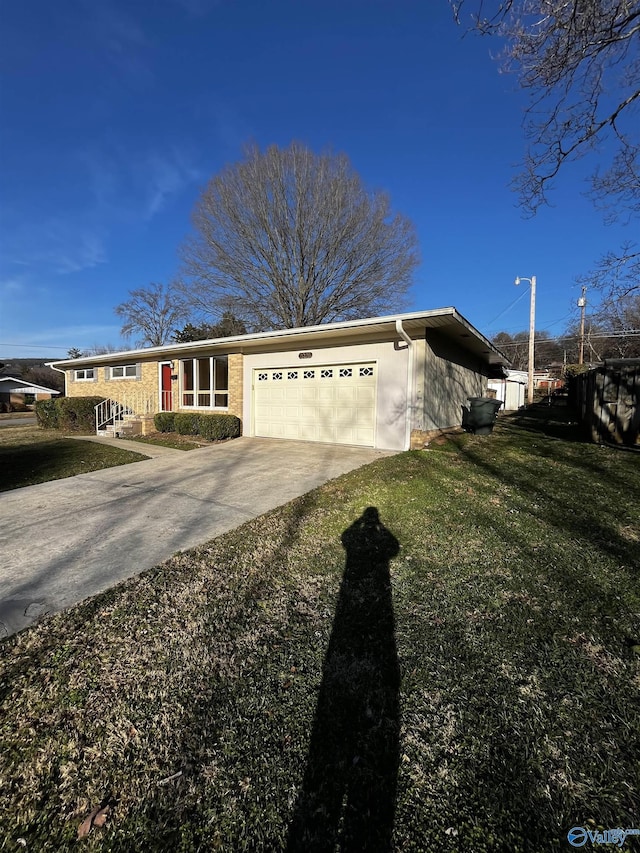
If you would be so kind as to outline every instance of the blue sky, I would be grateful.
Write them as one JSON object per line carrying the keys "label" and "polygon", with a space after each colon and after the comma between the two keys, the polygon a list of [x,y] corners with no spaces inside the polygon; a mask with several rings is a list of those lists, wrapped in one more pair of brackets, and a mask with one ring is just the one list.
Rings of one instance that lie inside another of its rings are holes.
{"label": "blue sky", "polygon": [[319,151],[327,148],[346,153],[368,187],[388,190],[395,208],[415,221],[423,262],[416,275],[412,311],[454,305],[484,334],[528,328],[528,287],[514,288],[514,276],[538,276],[537,328],[560,334],[575,312],[576,276],[589,270],[600,255],[629,237],[622,226],[607,226],[584,195],[584,180],[597,161],[582,160],[560,175],[549,206],[532,219],[522,218],[509,182],[525,150],[521,124],[525,100],[514,77],[498,74],[498,42],[462,35],[445,0],[67,0],[63,2],[4,3],[0,40],[0,358],[25,356],[64,357],[68,348],[108,344],[125,348],[113,310],[132,289],[172,279],[178,268],[177,248],[190,230],[190,213],[201,188],[223,165],[239,160],[245,142],[286,145],[294,138]]}

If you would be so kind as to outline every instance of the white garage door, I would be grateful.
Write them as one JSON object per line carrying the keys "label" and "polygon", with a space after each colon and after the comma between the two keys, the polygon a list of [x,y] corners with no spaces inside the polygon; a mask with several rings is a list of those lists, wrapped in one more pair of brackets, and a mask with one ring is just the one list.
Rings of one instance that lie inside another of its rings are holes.
{"label": "white garage door", "polygon": [[375,398],[377,369],[375,363],[362,363],[304,367],[255,369],[253,376],[253,391],[254,431],[256,436],[294,439],[356,445],[375,446]]}

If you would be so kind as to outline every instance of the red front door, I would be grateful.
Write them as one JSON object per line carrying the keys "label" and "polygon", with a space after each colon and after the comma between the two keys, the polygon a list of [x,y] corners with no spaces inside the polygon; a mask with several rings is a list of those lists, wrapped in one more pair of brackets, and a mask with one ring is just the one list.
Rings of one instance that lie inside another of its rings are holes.
{"label": "red front door", "polygon": [[172,398],[172,382],[171,378],[172,372],[172,365],[168,364],[161,364],[161,411],[173,411]]}

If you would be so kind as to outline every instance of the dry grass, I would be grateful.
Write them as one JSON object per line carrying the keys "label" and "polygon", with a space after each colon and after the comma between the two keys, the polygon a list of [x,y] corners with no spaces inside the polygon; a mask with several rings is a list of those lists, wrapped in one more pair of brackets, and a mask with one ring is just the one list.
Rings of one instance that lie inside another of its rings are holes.
{"label": "dry grass", "polygon": [[[353,472],[196,550],[178,555],[161,566],[5,642],[0,670],[0,778],[4,807],[0,815],[0,850],[18,849],[19,837],[36,850],[72,850],[79,825],[93,807],[108,801],[112,807],[105,829],[93,828],[84,844],[87,850],[255,851],[326,849],[347,849],[349,835],[360,833],[360,849],[415,851],[540,851],[566,849],[566,831],[575,824],[633,827],[640,809],[640,659],[634,650],[640,639],[639,556],[640,457],[526,433],[504,421],[491,438],[457,437],[435,451],[403,454]],[[353,524],[368,506],[377,506],[384,528],[359,541]],[[379,798],[371,815],[358,794],[364,789]]]}
{"label": "dry grass", "polygon": [[66,438],[57,430],[47,430],[34,426],[3,427],[0,431],[0,491],[9,490],[115,466],[144,460],[144,455],[114,447]]}

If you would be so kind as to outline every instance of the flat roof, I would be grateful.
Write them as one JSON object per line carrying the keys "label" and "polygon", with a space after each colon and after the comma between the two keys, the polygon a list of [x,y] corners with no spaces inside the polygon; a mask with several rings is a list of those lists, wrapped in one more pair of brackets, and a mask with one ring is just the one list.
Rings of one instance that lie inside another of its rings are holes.
{"label": "flat roof", "polygon": [[168,357],[177,357],[201,350],[232,350],[236,352],[247,353],[264,349],[276,350],[280,344],[306,346],[332,341],[337,344],[346,343],[350,340],[397,335],[396,324],[399,320],[410,338],[412,332],[422,332],[427,328],[438,329],[459,339],[461,344],[490,364],[501,365],[509,363],[509,359],[453,307],[330,323],[182,343],[174,343],[156,347],[147,347],[79,358],[48,362],[48,366],[62,368],[109,363],[131,358]]}

